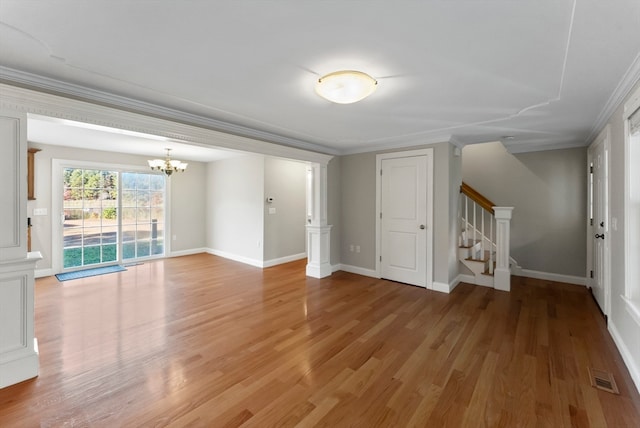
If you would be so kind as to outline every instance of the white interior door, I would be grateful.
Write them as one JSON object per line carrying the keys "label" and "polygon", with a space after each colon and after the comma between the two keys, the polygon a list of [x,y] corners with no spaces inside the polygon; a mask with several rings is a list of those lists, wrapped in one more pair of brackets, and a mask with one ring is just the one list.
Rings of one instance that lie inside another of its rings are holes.
{"label": "white interior door", "polygon": [[608,315],[609,297],[608,265],[607,261],[609,244],[608,223],[608,147],[606,135],[602,138],[598,138],[594,144],[589,148],[589,152],[591,171],[590,187],[591,207],[590,234],[589,238],[592,242],[590,246],[590,253],[592,278],[590,282],[593,294],[604,315]]}
{"label": "white interior door", "polygon": [[427,236],[428,232],[427,211],[427,156],[414,156],[381,160],[380,228],[381,237],[380,256],[381,275],[383,278],[419,286],[427,287]]}

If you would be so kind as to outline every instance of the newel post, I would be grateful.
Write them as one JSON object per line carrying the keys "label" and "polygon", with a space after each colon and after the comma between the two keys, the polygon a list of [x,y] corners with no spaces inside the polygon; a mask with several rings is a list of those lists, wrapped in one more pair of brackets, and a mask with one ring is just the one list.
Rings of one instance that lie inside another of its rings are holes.
{"label": "newel post", "polygon": [[510,221],[512,217],[513,207],[493,207],[495,215],[496,225],[496,267],[494,271],[494,288],[503,291],[510,291],[510,279],[511,275],[510,262]]}
{"label": "newel post", "polygon": [[312,163],[307,170],[307,258],[306,275],[311,277],[322,278],[332,275],[332,271],[330,263],[330,231],[332,226],[327,224],[327,165],[316,163]]}

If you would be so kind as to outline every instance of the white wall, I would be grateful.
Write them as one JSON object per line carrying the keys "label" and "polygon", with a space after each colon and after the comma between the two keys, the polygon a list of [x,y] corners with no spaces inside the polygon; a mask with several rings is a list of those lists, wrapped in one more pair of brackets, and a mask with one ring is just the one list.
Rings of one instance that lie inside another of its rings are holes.
{"label": "white wall", "polygon": [[[35,200],[27,202],[27,211],[32,220],[32,250],[41,252],[43,258],[37,265],[37,273],[46,274],[53,274],[52,270],[52,216],[54,215],[52,202],[52,184],[62,177],[52,177],[52,159],[79,161],[98,162],[106,164],[129,165],[136,168],[146,165],[147,157],[115,153],[30,143],[29,146],[42,149],[35,156]],[[170,209],[170,233],[177,236],[170,244],[172,252],[182,252],[197,251],[205,246],[205,238],[202,233],[205,226],[205,206],[204,202],[205,164],[190,161],[188,171],[171,177],[171,198],[168,202]],[[34,208],[43,208],[47,210],[47,216],[33,216]]]}
{"label": "white wall", "polygon": [[[617,228],[609,227],[609,233],[611,253],[611,313],[609,317],[608,327],[621,353],[639,391],[640,391],[640,324],[632,318],[622,297],[625,293],[626,282],[632,279],[625,277],[625,255],[624,194],[626,164],[624,154],[624,138],[623,107],[629,98],[628,96],[609,119],[611,134],[610,205],[610,220],[616,220]],[[632,92],[640,90],[640,82],[638,82]]]}
{"label": "white wall", "polygon": [[248,155],[240,157],[211,162],[207,166],[207,182],[206,209],[207,215],[206,238],[206,245],[213,253],[257,266],[261,266],[263,261],[264,220],[263,212],[264,202],[264,155]]}

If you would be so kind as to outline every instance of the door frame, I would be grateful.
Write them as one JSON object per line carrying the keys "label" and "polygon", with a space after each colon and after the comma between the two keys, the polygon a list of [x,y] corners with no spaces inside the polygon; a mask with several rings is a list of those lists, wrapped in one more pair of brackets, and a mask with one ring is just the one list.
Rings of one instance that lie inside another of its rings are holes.
{"label": "door frame", "polygon": [[426,256],[426,289],[433,290],[433,214],[434,172],[433,168],[434,162],[434,148],[422,149],[380,154],[376,154],[376,209],[375,213],[376,223],[376,276],[380,279],[382,270],[380,261],[382,246],[382,230],[381,232],[382,223],[380,218],[382,199],[382,188],[381,171],[382,161],[386,159],[403,158],[407,157],[426,156],[427,166],[427,194],[426,201],[427,205],[426,214],[426,243],[427,247]]}
{"label": "door frame", "polygon": [[[608,124],[587,149],[587,213],[589,214],[593,203],[592,199],[593,195],[590,167],[593,161],[593,157],[592,152],[596,146],[602,144],[605,155],[605,167],[606,173],[603,178],[605,181],[604,186],[606,190],[606,194],[603,202],[606,219],[605,223],[604,258],[602,262],[603,270],[604,307],[601,309],[606,318],[610,314],[611,308],[611,280],[610,276],[611,256],[611,237],[610,233],[611,227],[610,221],[611,217],[610,206],[609,201],[611,193],[610,176],[611,171],[610,150],[610,127]],[[587,215],[586,223],[587,239],[587,263],[586,272],[587,286],[592,289],[596,278],[591,278],[591,273],[594,269],[593,260],[595,249],[593,243],[595,230],[595,225],[592,225],[590,215]]]}
{"label": "door frame", "polygon": [[[51,179],[51,239],[52,244],[51,261],[53,273],[67,272],[90,268],[86,266],[64,269],[63,265],[63,218],[63,187],[61,179],[64,168],[100,169],[107,170],[113,170],[119,172],[119,182],[121,172],[139,172],[150,173],[148,168],[137,165],[102,163],[93,161],[60,159],[52,158]],[[171,199],[171,180],[165,180],[165,237],[164,244],[166,253],[162,256],[151,256],[142,258],[146,260],[167,257],[171,254],[171,232],[170,228],[171,222],[170,215],[171,211],[169,203]],[[118,258],[114,263],[123,263],[122,254],[119,253]],[[119,237],[121,232],[119,224]],[[120,241],[117,245],[120,249]]]}

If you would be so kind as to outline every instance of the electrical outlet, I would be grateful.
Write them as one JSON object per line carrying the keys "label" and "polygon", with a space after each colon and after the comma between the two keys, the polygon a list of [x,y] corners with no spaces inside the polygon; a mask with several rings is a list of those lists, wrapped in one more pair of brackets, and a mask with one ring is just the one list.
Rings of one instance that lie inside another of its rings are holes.
{"label": "electrical outlet", "polygon": [[174,234],[172,237],[172,240],[175,241],[177,240],[177,235]]}
{"label": "electrical outlet", "polygon": [[349,247],[349,251],[352,252],[354,252],[354,246],[352,243]]}

